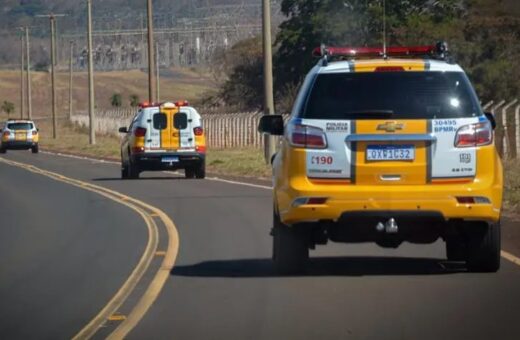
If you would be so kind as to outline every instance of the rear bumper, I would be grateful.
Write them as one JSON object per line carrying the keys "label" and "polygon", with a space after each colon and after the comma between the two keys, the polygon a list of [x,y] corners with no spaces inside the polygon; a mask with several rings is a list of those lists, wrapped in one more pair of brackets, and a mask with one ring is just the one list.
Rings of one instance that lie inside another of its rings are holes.
{"label": "rear bumper", "polygon": [[10,149],[14,150],[19,149],[23,150],[24,149],[29,149],[39,144],[37,143],[39,142],[27,141],[2,141],[0,145],[2,148],[6,149]]}
{"label": "rear bumper", "polygon": [[[382,214],[388,217],[399,217],[399,212],[405,211],[409,214],[416,211],[418,215],[428,212],[441,216],[445,220],[457,219],[495,222],[499,221],[502,201],[502,186],[491,183],[486,184],[478,181],[466,184],[407,186],[389,186],[331,185],[315,185],[307,181],[306,185],[302,185],[297,181],[293,181],[293,185],[286,188],[276,190],[277,202],[285,202],[285,205],[279,205],[281,221],[287,224],[325,220],[335,221],[344,220],[349,212],[363,212],[364,216],[378,216]],[[294,206],[293,201],[300,197],[327,197],[326,203],[319,205],[307,205]],[[461,204],[456,200],[458,196],[462,197],[469,196],[485,197],[490,200],[490,204]]]}
{"label": "rear bumper", "polygon": [[[183,169],[189,167],[193,167],[200,166],[205,160],[205,154],[193,152],[189,153],[168,153],[162,152],[160,153],[152,153],[132,154],[131,159],[132,163],[136,164],[141,170],[152,171]],[[170,158],[173,160],[169,162],[162,162],[166,158]]]}

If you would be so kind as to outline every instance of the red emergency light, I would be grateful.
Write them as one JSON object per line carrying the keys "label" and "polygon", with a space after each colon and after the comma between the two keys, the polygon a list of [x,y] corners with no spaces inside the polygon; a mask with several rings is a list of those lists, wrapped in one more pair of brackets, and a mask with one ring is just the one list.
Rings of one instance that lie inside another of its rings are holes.
{"label": "red emergency light", "polygon": [[139,108],[146,108],[159,106],[161,104],[155,103],[151,103],[147,101],[139,103]]}
{"label": "red emergency light", "polygon": [[392,56],[399,57],[429,57],[441,59],[445,59],[447,57],[448,47],[445,42],[440,42],[435,45],[419,46],[394,46],[386,48],[380,47],[328,47],[323,45],[314,49],[313,52],[313,56],[318,57],[324,57],[331,58],[335,57],[356,58],[379,57],[388,57]]}
{"label": "red emergency light", "polygon": [[[318,46],[313,52],[313,56],[318,57],[322,57],[326,54],[330,56],[360,57],[380,57],[384,56],[384,48],[362,47],[327,47],[325,50]],[[437,51],[436,46],[431,45],[431,46],[398,47],[388,47],[386,50],[386,56],[403,56],[426,55],[433,54]]]}

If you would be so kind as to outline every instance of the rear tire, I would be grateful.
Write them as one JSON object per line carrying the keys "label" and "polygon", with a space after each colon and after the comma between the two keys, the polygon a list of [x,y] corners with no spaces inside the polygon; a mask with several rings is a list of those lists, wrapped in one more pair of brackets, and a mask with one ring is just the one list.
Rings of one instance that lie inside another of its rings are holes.
{"label": "rear tire", "polygon": [[140,174],[140,172],[138,166],[133,164],[130,162],[128,166],[128,178],[133,179],[138,179]]}
{"label": "rear tire", "polygon": [[477,222],[469,230],[467,266],[469,271],[474,272],[496,272],[500,269],[501,249],[501,241],[500,222],[496,223]]}
{"label": "rear tire", "polygon": [[123,164],[121,166],[121,178],[124,179],[128,179],[129,177],[129,173],[128,166],[127,166]]}
{"label": "rear tire", "polygon": [[195,170],[195,177],[198,179],[204,179],[206,174],[205,171],[205,162],[202,162]]}
{"label": "rear tire", "polygon": [[281,223],[278,213],[273,213],[273,261],[276,272],[282,275],[297,274],[304,272],[309,258],[309,250],[308,246],[309,242],[309,234],[306,228],[299,227],[296,225],[290,227]]}
{"label": "rear tire", "polygon": [[185,168],[185,178],[190,179],[191,179],[195,178],[196,174],[195,175],[195,170],[192,168]]}
{"label": "rear tire", "polygon": [[461,237],[453,237],[455,238],[450,238],[446,240],[446,253],[448,261],[465,261],[467,258],[467,245]]}
{"label": "rear tire", "polygon": [[39,152],[39,146],[37,145],[33,146],[31,148],[32,153],[35,154]]}
{"label": "rear tire", "polygon": [[0,148],[0,154],[5,154],[7,151],[5,148]]}

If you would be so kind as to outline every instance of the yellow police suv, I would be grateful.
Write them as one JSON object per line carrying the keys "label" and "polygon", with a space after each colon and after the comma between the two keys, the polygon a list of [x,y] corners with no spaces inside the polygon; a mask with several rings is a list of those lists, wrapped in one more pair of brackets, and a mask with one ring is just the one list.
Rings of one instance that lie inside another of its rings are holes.
{"label": "yellow police suv", "polygon": [[6,153],[7,150],[26,150],[31,149],[33,153],[39,153],[39,133],[33,121],[27,120],[8,120],[0,131],[0,153]]}
{"label": "yellow police suv", "polygon": [[140,172],[145,171],[177,170],[184,169],[186,178],[196,178],[201,179],[205,177],[205,162],[206,146],[205,137],[200,114],[185,101],[179,101],[175,103],[169,102],[158,104],[142,103],[132,121],[130,127],[120,127],[119,132],[125,134],[121,144],[121,175],[123,179],[134,179],[139,177]]}
{"label": "yellow police suv", "polygon": [[377,48],[321,47],[313,52],[322,58],[306,77],[295,103],[289,120],[285,126],[282,116],[263,116],[259,125],[259,132],[284,136],[279,150],[273,159],[274,202],[273,255],[275,265],[281,273],[297,272],[305,268],[310,249],[328,242],[373,242],[383,247],[397,248],[403,241],[427,245],[441,238],[445,241],[448,260],[465,261],[469,271],[496,272],[500,265],[500,220],[503,186],[503,169],[493,141],[495,122],[492,114],[484,113],[470,81],[460,66],[452,62],[445,42],[433,46]]}

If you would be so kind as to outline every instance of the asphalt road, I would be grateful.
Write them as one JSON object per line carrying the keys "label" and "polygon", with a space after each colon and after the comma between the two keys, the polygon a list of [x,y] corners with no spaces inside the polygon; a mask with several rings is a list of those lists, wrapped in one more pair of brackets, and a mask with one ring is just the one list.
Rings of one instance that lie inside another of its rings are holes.
{"label": "asphalt road", "polygon": [[[415,339],[520,339],[520,266],[503,259],[501,270],[495,274],[469,274],[461,266],[445,262],[444,244],[440,242],[427,246],[404,245],[396,250],[385,250],[373,245],[356,245],[330,244],[311,253],[313,257],[309,272],[305,276],[277,277],[270,266],[271,240],[268,234],[271,220],[271,197],[268,189],[210,180],[186,180],[181,177],[159,173],[145,173],[140,181],[120,181],[118,165],[30,152],[10,152],[4,157],[119,191],[153,205],[167,213],[175,223],[180,237],[180,249],[176,264],[158,298],[128,338],[133,339]],[[135,264],[146,241],[145,227],[135,214],[126,208],[87,192],[0,163],[0,338],[66,338],[81,328],[107,300]],[[520,223],[506,220],[504,247],[514,250],[519,246],[506,236],[515,234]]]}

